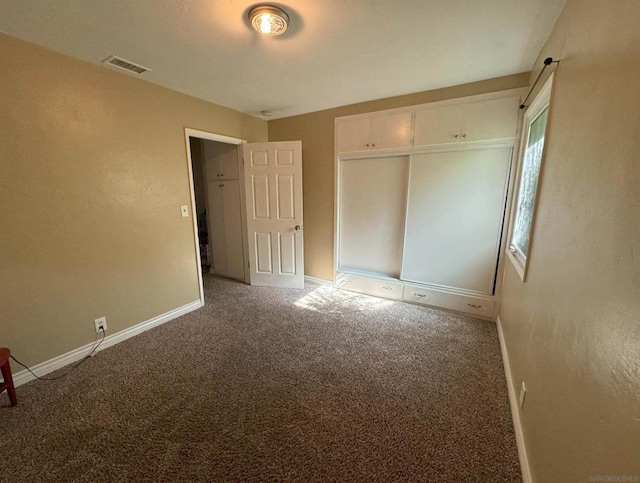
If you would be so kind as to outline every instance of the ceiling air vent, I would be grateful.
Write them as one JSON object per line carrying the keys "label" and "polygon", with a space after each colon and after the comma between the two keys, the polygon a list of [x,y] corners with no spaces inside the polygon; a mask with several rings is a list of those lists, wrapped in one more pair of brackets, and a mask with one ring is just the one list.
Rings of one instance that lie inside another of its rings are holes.
{"label": "ceiling air vent", "polygon": [[102,61],[102,63],[114,67],[134,73],[138,75],[151,70],[151,69],[142,66],[131,62],[122,58],[112,55]]}

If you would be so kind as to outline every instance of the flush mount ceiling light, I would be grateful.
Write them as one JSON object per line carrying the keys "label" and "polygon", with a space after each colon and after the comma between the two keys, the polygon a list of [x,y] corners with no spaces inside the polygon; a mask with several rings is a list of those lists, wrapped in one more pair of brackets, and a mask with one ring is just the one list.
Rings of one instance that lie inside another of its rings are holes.
{"label": "flush mount ceiling light", "polygon": [[275,6],[269,5],[258,5],[249,12],[249,19],[254,29],[262,34],[275,36],[284,33],[287,29],[289,21],[289,16],[285,11]]}

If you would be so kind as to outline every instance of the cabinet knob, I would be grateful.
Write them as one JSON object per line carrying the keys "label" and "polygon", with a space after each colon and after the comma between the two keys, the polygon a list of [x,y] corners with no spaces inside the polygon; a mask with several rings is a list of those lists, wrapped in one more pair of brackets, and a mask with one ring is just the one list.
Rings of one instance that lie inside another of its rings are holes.
{"label": "cabinet knob", "polygon": [[481,305],[468,303],[467,305],[473,308],[479,308],[483,307]]}
{"label": "cabinet knob", "polygon": [[366,146],[367,147],[371,146],[367,143]]}
{"label": "cabinet knob", "polygon": [[453,137],[457,139],[459,136],[459,134],[454,134]]}
{"label": "cabinet knob", "polygon": [[223,187],[226,185],[222,184],[219,184],[219,187]]}
{"label": "cabinet knob", "polygon": [[372,147],[375,147],[377,145],[374,143],[373,142]]}
{"label": "cabinet knob", "polygon": [[464,132],[462,135],[462,138],[466,138],[467,136],[466,132],[465,134]]}

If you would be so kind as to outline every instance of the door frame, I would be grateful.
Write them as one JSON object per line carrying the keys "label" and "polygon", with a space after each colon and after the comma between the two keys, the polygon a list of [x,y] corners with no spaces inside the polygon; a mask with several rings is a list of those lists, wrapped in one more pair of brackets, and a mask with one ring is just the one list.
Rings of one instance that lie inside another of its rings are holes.
{"label": "door frame", "polygon": [[[191,212],[194,240],[194,246],[196,259],[200,301],[203,307],[205,305],[203,279],[198,232],[198,222],[197,217],[191,151],[189,138],[190,137],[236,145],[238,154],[240,194],[241,198],[241,207],[243,250],[245,261],[248,259],[248,249],[245,242],[246,226],[246,206],[244,200],[244,176],[242,163],[243,153],[242,147],[247,141],[243,139],[237,138],[215,133],[185,127],[185,142],[187,161],[189,184]],[[244,280],[246,284],[248,275],[247,266],[245,262],[244,273]]]}

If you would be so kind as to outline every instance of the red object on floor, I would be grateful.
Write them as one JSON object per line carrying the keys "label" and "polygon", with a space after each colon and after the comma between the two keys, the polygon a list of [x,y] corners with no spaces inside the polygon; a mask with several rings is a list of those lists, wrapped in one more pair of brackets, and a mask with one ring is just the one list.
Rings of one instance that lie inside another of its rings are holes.
{"label": "red object on floor", "polygon": [[10,400],[11,406],[17,406],[17,398],[12,377],[9,359],[10,355],[10,350],[7,348],[0,348],[0,367],[2,374],[4,382],[0,386],[0,394],[5,390],[7,390]]}

